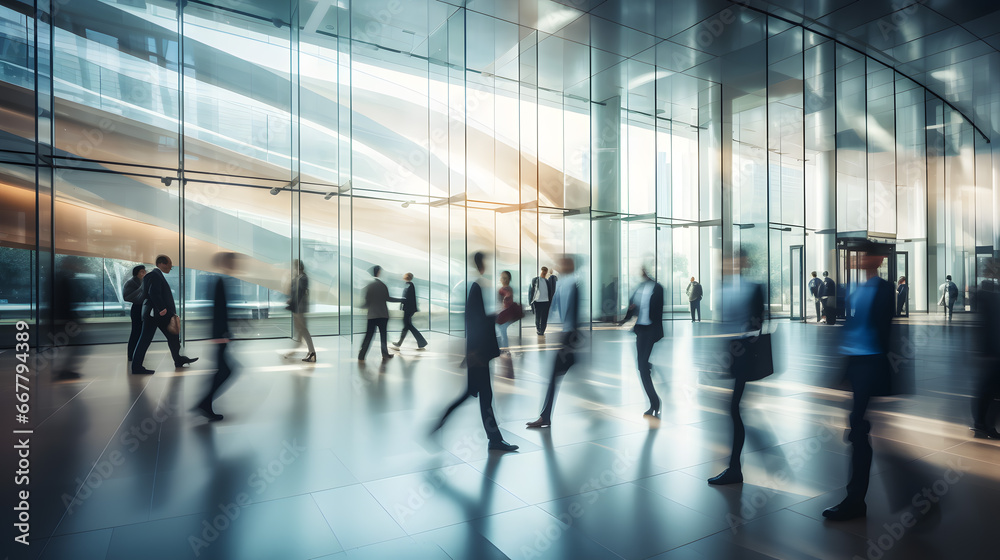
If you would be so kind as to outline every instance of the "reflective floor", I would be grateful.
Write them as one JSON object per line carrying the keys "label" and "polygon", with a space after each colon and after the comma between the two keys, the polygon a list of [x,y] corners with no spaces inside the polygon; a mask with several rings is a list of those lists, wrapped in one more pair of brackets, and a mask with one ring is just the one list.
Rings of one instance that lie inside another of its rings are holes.
{"label": "reflective floor", "polygon": [[[711,323],[671,322],[653,354],[654,380],[664,402],[662,419],[642,417],[648,405],[634,366],[634,335],[621,329],[595,329],[588,358],[569,372],[559,390],[552,429],[527,430],[524,423],[537,417],[554,352],[533,335],[521,337],[510,361],[494,361],[495,409],[506,439],[521,449],[507,454],[488,452],[477,405],[471,401],[457,410],[436,439],[426,435],[449,402],[464,390],[466,379],[460,363],[464,340],[431,332],[429,350],[419,353],[409,340],[396,358],[382,365],[374,348],[366,364],[355,360],[360,337],[317,337],[318,363],[283,359],[289,340],[235,342],[231,347],[241,367],[214,407],[226,419],[211,424],[189,410],[204,392],[214,365],[209,343],[190,343],[185,353],[202,358],[190,370],[174,371],[164,343],[154,343],[146,363],[157,368],[155,376],[127,375],[124,344],[88,347],[78,381],[39,384],[32,402],[31,546],[5,545],[12,558],[129,559],[592,558],[714,559],[719,558],[996,558],[991,531],[1000,513],[1000,442],[972,439],[967,426],[975,363],[969,351],[972,326],[960,316],[947,326],[933,316],[912,317],[907,327],[917,353],[917,395],[881,401],[872,410],[875,457],[867,518],[839,524],[823,521],[821,511],[842,499],[850,452],[843,440],[850,395],[840,389],[834,342],[839,326],[779,322],[777,341],[783,371],[748,388],[743,407],[748,434],[744,455],[744,484],[719,488],[705,482],[726,466],[731,436],[727,411],[731,382],[722,375],[717,350],[723,340]],[[940,500],[935,514],[915,527],[905,526],[902,511],[923,499]],[[3,407],[13,407],[11,376],[4,376]],[[0,354],[0,371],[13,371],[15,360],[10,351]]]}

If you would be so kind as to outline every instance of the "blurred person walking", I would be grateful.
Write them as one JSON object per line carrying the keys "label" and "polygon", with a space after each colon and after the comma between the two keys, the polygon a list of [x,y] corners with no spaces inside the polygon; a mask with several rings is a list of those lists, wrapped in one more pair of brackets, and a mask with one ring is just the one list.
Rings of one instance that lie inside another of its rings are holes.
{"label": "blurred person walking", "polygon": [[575,355],[582,345],[583,339],[579,329],[579,289],[575,275],[575,262],[571,256],[563,256],[559,263],[559,270],[564,276],[559,285],[559,291],[555,293],[555,299],[562,322],[563,329],[560,334],[558,347],[550,379],[539,418],[526,424],[527,428],[539,428],[550,427],[557,383],[577,361]]}
{"label": "blurred person walking", "polygon": [[[650,276],[648,269],[644,266],[641,271],[642,281],[631,296],[630,303],[622,325],[633,316],[637,317],[633,330],[636,337],[636,349],[637,365],[642,384],[650,403],[650,407],[643,415],[658,417],[661,413],[662,402],[656,392],[651,378],[652,368],[650,357],[655,343],[662,339],[664,335],[662,320],[664,300],[664,288]],[[700,287],[692,276],[688,291],[689,299],[696,293],[700,301]],[[691,300],[692,322],[694,321],[695,300]],[[692,286],[697,286],[698,292],[692,290]]]}
{"label": "blurred person walking", "polygon": [[482,421],[489,443],[489,450],[516,451],[519,447],[504,441],[495,418],[492,404],[493,396],[489,365],[490,361],[500,355],[495,329],[495,318],[487,314],[485,308],[484,289],[488,289],[489,284],[485,278],[486,265],[484,252],[477,252],[472,256],[480,277],[470,287],[465,309],[466,337],[466,351],[465,362],[467,369],[467,390],[450,405],[432,431],[436,432],[442,428],[450,414],[469,398],[478,397]]}
{"label": "blurred person walking", "polygon": [[216,267],[222,274],[217,278],[214,290],[211,341],[216,345],[217,369],[209,385],[208,391],[196,407],[209,421],[218,421],[223,419],[223,415],[216,413],[213,408],[213,402],[223,386],[231,377],[233,373],[233,362],[228,351],[228,346],[232,335],[229,325],[229,303],[225,280],[235,271],[236,256],[232,251],[215,254],[214,263]]}
{"label": "blurred person walking", "polygon": [[899,366],[890,362],[889,354],[893,344],[894,290],[892,285],[879,277],[877,272],[887,250],[872,242],[865,242],[859,250],[859,257],[851,260],[851,264],[862,272],[865,281],[854,289],[847,299],[845,326],[843,330],[840,351],[845,358],[845,375],[851,386],[853,397],[847,438],[851,445],[850,477],[846,487],[847,495],[842,502],[823,511],[823,516],[833,521],[842,521],[865,516],[867,511],[866,499],[869,483],[873,452],[869,436],[871,424],[865,417],[872,398],[901,392],[892,374]]}
{"label": "blurred person walking", "polygon": [[513,323],[523,318],[524,314],[521,306],[514,301],[513,295],[513,291],[510,285],[512,277],[510,271],[503,271],[500,276],[501,287],[498,291],[498,298],[501,306],[501,310],[496,319],[497,325],[497,331],[500,338],[499,345],[502,353],[510,354],[509,348],[508,327]]}
{"label": "blurred person walking", "polygon": [[[979,299],[977,311],[979,318],[977,329],[977,343],[980,354],[979,378],[972,402],[973,435],[977,438],[1000,439],[1000,433],[997,429],[998,407],[997,401],[1000,397],[1000,290],[995,278],[989,278],[982,281],[979,293]],[[997,264],[991,258],[986,268],[995,275]]]}
{"label": "blurred person walking", "polygon": [[746,252],[740,248],[732,257],[723,259],[724,272],[722,300],[722,313],[724,330],[739,336],[727,343],[723,354],[729,361],[729,374],[735,380],[730,402],[730,413],[733,429],[733,439],[728,468],[716,476],[708,479],[709,484],[723,485],[743,482],[741,456],[746,437],[746,432],[740,409],[741,402],[748,382],[758,380],[774,372],[769,335],[764,335],[762,330],[765,313],[764,285],[748,280],[741,275],[748,269],[749,262]]}
{"label": "blurred person walking", "polygon": [[316,362],[316,353],[312,338],[308,328],[306,314],[309,308],[309,280],[303,264],[299,259],[294,259],[293,264],[294,275],[290,284],[290,295],[286,309],[291,312],[293,320],[293,340],[298,343],[295,350],[284,355],[286,359],[291,358],[304,341],[307,347],[307,354],[302,361],[311,363]]}

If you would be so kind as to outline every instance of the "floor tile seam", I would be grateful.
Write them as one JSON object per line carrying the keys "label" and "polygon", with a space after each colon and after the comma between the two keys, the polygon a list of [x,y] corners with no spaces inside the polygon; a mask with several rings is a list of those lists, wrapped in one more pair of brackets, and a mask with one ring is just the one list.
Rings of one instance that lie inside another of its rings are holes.
{"label": "floor tile seam", "polygon": [[[138,393],[119,423],[111,433],[107,442],[88,472],[86,476],[81,480],[87,480],[97,467],[100,462],[100,458],[106,454],[111,445],[114,440],[114,437],[121,429],[129,415],[135,408],[140,399],[149,387],[150,383],[148,380],[143,386],[142,390]],[[59,520],[53,528],[52,533],[50,537],[54,536],[65,519],[69,509],[64,511]],[[73,499],[76,500],[79,493],[83,488],[83,484],[74,492]],[[147,520],[149,515],[147,511]]]}
{"label": "floor tile seam", "polygon": [[[163,444],[163,428],[164,422],[158,422],[157,431],[157,440],[156,457],[153,464],[153,477],[150,486],[150,498],[147,519],[151,516],[155,499],[156,483],[157,477],[159,473],[159,461]],[[164,383],[154,411],[162,409],[164,399],[167,398],[167,391],[168,385]],[[147,389],[149,384],[147,382]]]}
{"label": "floor tile seam", "polygon": [[[310,499],[316,507],[337,543],[338,547],[341,549],[340,552],[345,552],[346,550],[336,532],[316,498],[315,493],[309,493]],[[330,554],[326,554],[316,558],[322,558],[323,556],[327,556]],[[331,554],[337,554],[336,552]]]}
{"label": "floor tile seam", "polygon": [[78,391],[68,400],[53,411],[34,427],[32,431],[37,431],[46,422],[57,414],[64,408],[81,395],[88,388],[98,380],[94,379],[91,379]]}
{"label": "floor tile seam", "polygon": [[[378,499],[367,485],[366,483],[361,483],[361,486],[371,499],[381,508],[396,527],[398,527],[403,534],[409,536],[409,534],[399,523],[383,503]],[[354,548],[360,548],[359,546]]]}

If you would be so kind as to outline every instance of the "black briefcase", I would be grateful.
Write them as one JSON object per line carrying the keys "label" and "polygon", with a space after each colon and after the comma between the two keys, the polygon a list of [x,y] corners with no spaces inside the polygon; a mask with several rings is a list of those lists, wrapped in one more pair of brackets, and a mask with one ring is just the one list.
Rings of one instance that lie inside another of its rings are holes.
{"label": "black briefcase", "polygon": [[746,382],[760,380],[774,374],[774,363],[772,349],[772,336],[769,332],[759,335],[744,337],[731,341],[729,347],[732,357],[732,362],[729,373],[737,380]]}

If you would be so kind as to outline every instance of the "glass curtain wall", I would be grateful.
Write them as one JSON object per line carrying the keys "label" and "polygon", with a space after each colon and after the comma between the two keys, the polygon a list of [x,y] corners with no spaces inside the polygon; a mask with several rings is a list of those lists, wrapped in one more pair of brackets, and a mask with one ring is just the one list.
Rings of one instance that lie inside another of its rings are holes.
{"label": "glass curtain wall", "polygon": [[311,279],[311,323],[314,334],[353,334],[365,329],[361,295],[376,264],[393,294],[401,290],[403,273],[414,274],[422,329],[461,334],[473,251],[487,251],[493,260],[488,281],[498,288],[499,271],[510,271],[516,297],[526,306],[530,280],[564,253],[576,254],[585,312],[595,322],[620,318],[643,266],[665,286],[667,318],[686,318],[688,280],[695,276],[704,287],[703,317],[716,319],[721,308],[723,258],[741,249],[751,258],[743,277],[767,285],[770,315],[798,319],[811,315],[804,287],[812,270],[840,278],[837,240],[866,237],[894,245],[898,274],[909,276],[911,311],[937,311],[938,286],[949,273],[960,287],[959,310],[972,309],[985,257],[993,254],[997,236],[992,153],[973,124],[918,83],[832,39],[745,7],[700,8],[692,25],[632,21],[608,7],[589,11],[556,2],[534,3],[357,0],[334,3],[290,0],[252,4],[105,1],[59,3],[58,14],[37,19],[33,4],[11,1],[0,8],[0,111],[0,273],[0,324],[26,319],[47,323],[54,277],[72,255],[87,342],[123,342],[129,329],[121,288],[133,267],[169,254],[177,268],[167,277],[182,309],[186,339],[206,338],[215,252],[232,250],[244,256],[235,275],[240,337],[285,337],[293,327],[286,305],[293,260],[300,259]]}

